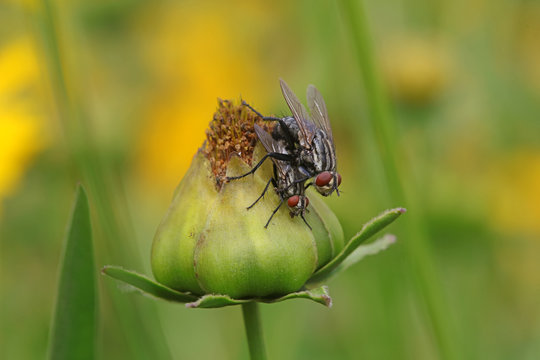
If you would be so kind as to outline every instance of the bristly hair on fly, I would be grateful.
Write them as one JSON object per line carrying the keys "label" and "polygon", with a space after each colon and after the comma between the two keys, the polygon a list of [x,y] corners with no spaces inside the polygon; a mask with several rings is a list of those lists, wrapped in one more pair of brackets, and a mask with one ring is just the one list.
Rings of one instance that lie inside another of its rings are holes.
{"label": "bristly hair on fly", "polygon": [[216,179],[217,188],[221,188],[226,178],[226,171],[229,159],[234,154],[238,156],[249,165],[252,166],[253,155],[254,149],[258,139],[254,129],[254,124],[256,123],[267,131],[271,131],[273,124],[263,121],[259,116],[242,104],[241,99],[237,105],[232,100],[226,100],[218,99],[218,106],[206,132],[207,139],[203,145],[202,150],[205,155],[210,162],[213,173]]}

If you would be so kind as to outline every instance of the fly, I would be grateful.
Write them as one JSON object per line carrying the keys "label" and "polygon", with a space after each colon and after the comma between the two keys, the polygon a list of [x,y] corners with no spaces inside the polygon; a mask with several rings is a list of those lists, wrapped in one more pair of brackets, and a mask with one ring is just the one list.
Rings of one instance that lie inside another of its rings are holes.
{"label": "fly", "polygon": [[[288,161],[279,159],[275,157],[271,157],[273,162],[273,177],[269,179],[262,193],[248,209],[254,206],[264,195],[268,189],[271,183],[274,187],[276,192],[280,198],[280,203],[273,211],[265,226],[267,228],[272,218],[282,205],[286,201],[289,208],[291,217],[300,216],[309,228],[311,229],[304,216],[304,214],[309,203],[309,199],[305,195],[305,189],[303,181],[297,181],[298,177],[302,177],[298,170],[292,166]],[[278,142],[268,133],[256,124],[253,125],[259,139],[265,148],[268,154],[278,153],[282,154],[286,152],[282,143]]]}
{"label": "fly", "polygon": [[[307,102],[311,112],[311,116],[286,83],[280,78],[280,84],[283,95],[293,116],[281,118],[264,116],[244,102],[244,104],[266,121],[278,121],[272,133],[272,138],[281,145],[284,153],[268,152],[267,156],[276,159],[286,161],[301,174],[295,181],[304,182],[315,177],[314,183],[308,183],[307,187],[312,184],[322,196],[328,196],[335,190],[339,196],[338,187],[341,183],[341,176],[337,171],[337,165],[335,147],[327,110],[323,97],[313,84],[307,87]],[[252,170],[244,176],[254,172],[266,159],[266,155]]]}

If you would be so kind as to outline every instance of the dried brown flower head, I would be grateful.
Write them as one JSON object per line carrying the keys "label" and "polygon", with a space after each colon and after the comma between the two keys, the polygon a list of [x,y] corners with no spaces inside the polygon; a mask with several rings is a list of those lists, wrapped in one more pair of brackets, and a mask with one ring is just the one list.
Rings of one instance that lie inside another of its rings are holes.
{"label": "dried brown flower head", "polygon": [[267,131],[271,131],[273,124],[268,122],[263,121],[260,117],[243,104],[236,105],[233,101],[218,99],[218,107],[206,132],[207,139],[204,144],[202,150],[206,157],[210,162],[218,187],[221,187],[225,179],[225,175],[229,159],[234,154],[238,156],[247,164],[251,165],[255,146],[257,142],[257,136],[254,130],[255,122]]}

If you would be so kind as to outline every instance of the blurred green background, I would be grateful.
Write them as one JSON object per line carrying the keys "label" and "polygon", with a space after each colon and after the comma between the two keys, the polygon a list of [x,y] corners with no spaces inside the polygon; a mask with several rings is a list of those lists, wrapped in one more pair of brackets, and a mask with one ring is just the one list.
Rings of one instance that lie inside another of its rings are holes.
{"label": "blurred green background", "polygon": [[[384,170],[354,45],[354,28],[347,25],[350,9],[339,2],[317,0],[260,2],[240,1],[69,1],[5,0],[0,3],[0,261],[1,295],[0,359],[39,359],[45,354],[56,289],[62,239],[77,181],[82,181],[89,190],[98,266],[114,263],[150,275],[150,251],[153,234],[166,211],[174,189],[204,138],[204,131],[217,105],[216,98],[245,99],[263,113],[287,114],[278,86],[278,77],[284,77],[302,100],[307,83],[317,84],[327,102],[337,147],[343,194],[326,200],[341,220],[347,239],[367,220],[388,207],[405,206],[410,211],[388,230],[398,234],[398,243],[382,254],[364,261],[330,284],[335,307],[329,309],[301,300],[261,306],[269,357],[275,359],[423,359],[446,358],[475,359],[538,359],[540,347],[540,2],[531,0],[416,0],[364,1],[364,6],[374,49],[376,67],[390,101],[396,141],[393,145],[410,203],[395,203]],[[248,359],[240,307],[198,311],[121,292],[112,280],[100,277],[99,355],[103,359],[189,359],[193,358]],[[405,223],[420,215],[419,226],[426,241],[416,242],[433,266],[419,266],[407,245],[415,242]],[[435,297],[427,297],[419,279],[427,279]]]}

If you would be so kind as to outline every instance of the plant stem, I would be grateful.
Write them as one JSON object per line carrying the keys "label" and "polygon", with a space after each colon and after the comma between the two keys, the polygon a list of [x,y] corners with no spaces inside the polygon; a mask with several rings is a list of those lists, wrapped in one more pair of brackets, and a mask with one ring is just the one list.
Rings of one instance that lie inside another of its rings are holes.
{"label": "plant stem", "polygon": [[251,360],[266,360],[266,354],[262,330],[262,326],[260,318],[259,306],[257,302],[249,302],[242,305],[242,309],[247,338]]}
{"label": "plant stem", "polygon": [[406,224],[407,228],[407,239],[405,243],[407,251],[408,263],[418,288],[420,296],[427,306],[428,318],[438,346],[441,358],[450,359],[461,358],[457,353],[450,321],[451,313],[443,295],[437,270],[433,261],[429,245],[428,236],[422,214],[422,206],[417,202],[418,197],[412,181],[407,181],[407,164],[398,154],[396,147],[398,136],[390,105],[377,72],[366,17],[362,3],[351,0],[342,0],[343,14],[348,27],[362,77],[369,108],[369,113],[380,156],[383,164],[388,187],[392,199],[410,210]]}

